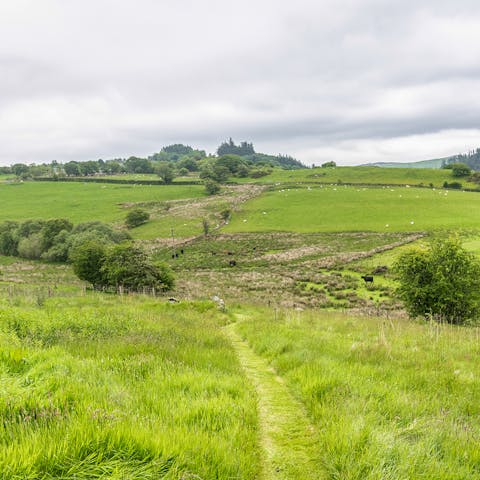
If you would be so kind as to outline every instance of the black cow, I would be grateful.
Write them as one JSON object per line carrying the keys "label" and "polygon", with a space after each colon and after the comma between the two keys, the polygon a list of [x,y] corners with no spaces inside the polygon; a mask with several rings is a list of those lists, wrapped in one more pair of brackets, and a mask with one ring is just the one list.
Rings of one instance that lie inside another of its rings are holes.
{"label": "black cow", "polygon": [[236,261],[234,260],[230,260],[229,262],[229,266],[232,267],[236,266]]}
{"label": "black cow", "polygon": [[360,277],[366,282],[364,283],[373,283],[373,276],[369,275],[365,275],[363,276]]}

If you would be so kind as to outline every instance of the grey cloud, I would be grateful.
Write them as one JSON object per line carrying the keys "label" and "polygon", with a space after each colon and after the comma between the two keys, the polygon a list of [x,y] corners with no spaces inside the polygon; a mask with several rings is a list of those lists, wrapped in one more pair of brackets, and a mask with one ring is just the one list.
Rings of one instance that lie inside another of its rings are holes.
{"label": "grey cloud", "polygon": [[[145,0],[117,2],[112,0],[74,2],[21,0],[0,5],[0,163],[79,159],[151,153],[170,141],[186,142],[211,151],[225,138],[247,139],[278,152],[309,156],[304,161],[314,161],[315,148],[337,150],[346,163],[356,161],[354,142],[378,141],[378,152],[388,149],[392,138],[411,146],[410,136],[438,134],[445,136],[445,148],[456,148],[470,135],[458,133],[478,128],[480,102],[475,95],[480,83],[480,4],[471,0],[448,1],[314,0],[221,2],[215,0],[164,2]],[[344,155],[346,144],[353,145],[351,159]],[[437,156],[436,144],[430,155]]]}

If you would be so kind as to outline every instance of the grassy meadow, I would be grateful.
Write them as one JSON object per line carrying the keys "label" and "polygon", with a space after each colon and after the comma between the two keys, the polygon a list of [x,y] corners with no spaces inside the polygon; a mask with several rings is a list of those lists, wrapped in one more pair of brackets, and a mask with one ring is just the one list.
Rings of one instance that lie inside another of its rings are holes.
{"label": "grassy meadow", "polygon": [[113,298],[98,295],[66,299],[48,299],[41,308],[25,301],[0,303],[0,380],[2,387],[0,402],[0,478],[5,479],[169,479],[258,478],[258,455],[255,396],[222,329],[227,318],[209,303],[171,305],[141,298]]}
{"label": "grassy meadow", "polygon": [[480,338],[478,329],[424,324],[403,320],[394,320],[360,317],[348,314],[286,311],[277,313],[252,311],[248,314],[244,310],[237,328],[259,356],[265,357],[304,405],[318,434],[318,466],[324,474],[318,478],[339,479],[474,479],[480,477],[480,420],[478,399],[480,394]]}
{"label": "grassy meadow", "polygon": [[225,228],[225,232],[251,232],[290,231],[306,233],[311,232],[343,232],[354,231],[395,232],[445,230],[478,228],[480,224],[480,194],[462,191],[399,187],[376,187],[372,188],[335,185],[302,188],[282,188],[267,192],[263,195],[243,205]]}
{"label": "grassy meadow", "polygon": [[476,184],[468,182],[466,178],[453,178],[451,170],[439,169],[393,168],[369,167],[365,166],[357,167],[314,168],[310,169],[291,170],[275,169],[271,174],[257,179],[233,179],[242,182],[269,183],[284,183],[288,184],[299,183],[350,183],[359,184],[414,185],[442,187],[445,182],[460,181],[465,188],[477,188]]}
{"label": "grassy meadow", "polygon": [[[123,185],[92,183],[32,182],[0,184],[0,201],[2,205],[0,212],[0,221],[34,219],[67,218],[74,223],[97,220],[109,223],[122,224],[130,207],[144,205],[147,210],[164,211],[166,202],[205,197],[203,186],[155,186]],[[196,219],[175,217],[166,221],[159,213],[158,218],[153,218],[147,227],[138,231],[138,237],[143,238],[168,237],[172,226],[182,235],[187,236],[201,232],[201,220]]]}
{"label": "grassy meadow", "polygon": [[[480,193],[439,189],[445,180],[453,181],[448,170],[385,169],[373,167],[339,167],[274,172],[249,184],[223,186],[221,196],[206,196],[203,186],[149,186],[48,182],[0,183],[0,221],[64,217],[75,223],[98,220],[121,227],[129,208],[142,207],[150,213],[152,220],[130,232],[154,259],[170,264],[177,280],[174,290],[154,298],[141,295],[120,296],[90,292],[68,265],[0,256],[0,480],[85,480],[89,479],[244,480],[303,479],[354,480],[475,479],[480,477],[480,328],[442,325],[407,319],[395,292],[397,282],[391,267],[400,253],[411,246],[425,244],[433,237],[459,232],[466,248],[480,256]],[[373,273],[375,281],[367,285],[361,276]],[[225,301],[221,309],[212,300],[216,295]],[[205,235],[201,221],[208,220],[210,231]]]}

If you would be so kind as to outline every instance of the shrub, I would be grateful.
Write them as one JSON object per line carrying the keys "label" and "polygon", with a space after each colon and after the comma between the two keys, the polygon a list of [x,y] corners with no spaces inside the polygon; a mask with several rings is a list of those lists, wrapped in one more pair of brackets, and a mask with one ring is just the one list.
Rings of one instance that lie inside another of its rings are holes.
{"label": "shrub", "polygon": [[215,195],[219,193],[221,189],[220,184],[217,182],[211,179],[206,179],[205,182],[205,190],[208,195]]}
{"label": "shrub", "polygon": [[414,317],[418,316],[429,317],[457,324],[462,324],[474,318],[480,312],[480,265],[473,255],[462,248],[458,239],[436,240],[428,249],[413,249],[401,255],[394,266],[400,281],[398,292],[403,300],[410,316]]}
{"label": "shrub", "polygon": [[126,217],[125,224],[129,229],[137,227],[147,222],[150,217],[149,213],[144,210],[137,208],[129,211]]}

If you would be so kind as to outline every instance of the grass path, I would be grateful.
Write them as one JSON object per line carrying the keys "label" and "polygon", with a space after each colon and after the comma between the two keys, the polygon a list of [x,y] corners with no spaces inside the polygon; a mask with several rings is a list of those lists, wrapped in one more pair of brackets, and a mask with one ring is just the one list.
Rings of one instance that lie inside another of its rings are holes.
{"label": "grass path", "polygon": [[254,384],[258,398],[258,410],[260,426],[260,444],[263,450],[262,459],[262,480],[281,479],[314,479],[318,480],[323,477],[319,468],[319,455],[314,427],[310,424],[303,406],[298,400],[294,398],[283,381],[269,365],[267,361],[255,354],[249,346],[235,330],[235,324],[232,324],[224,328],[232,344],[249,379]]}

